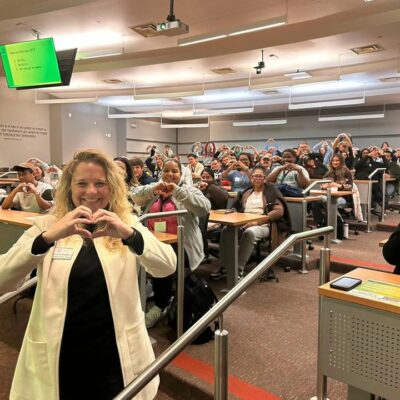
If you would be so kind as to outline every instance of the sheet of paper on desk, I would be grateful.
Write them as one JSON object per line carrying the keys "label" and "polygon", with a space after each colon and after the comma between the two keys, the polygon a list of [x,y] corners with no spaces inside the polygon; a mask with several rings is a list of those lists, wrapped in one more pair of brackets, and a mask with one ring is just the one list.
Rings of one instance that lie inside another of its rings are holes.
{"label": "sheet of paper on desk", "polygon": [[361,297],[380,301],[386,303],[397,305],[400,305],[400,285],[392,284],[389,283],[371,280],[368,280],[364,283],[363,283],[356,288],[350,291],[351,294]]}
{"label": "sheet of paper on desk", "polygon": [[24,218],[32,221],[37,217],[26,217]]}

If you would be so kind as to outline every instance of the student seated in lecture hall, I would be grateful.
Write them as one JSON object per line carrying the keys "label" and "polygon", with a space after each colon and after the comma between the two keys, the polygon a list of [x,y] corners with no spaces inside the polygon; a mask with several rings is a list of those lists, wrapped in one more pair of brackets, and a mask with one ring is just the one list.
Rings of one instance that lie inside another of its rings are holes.
{"label": "student seated in lecture hall", "polygon": [[[176,256],[171,246],[162,243],[139,222],[128,201],[127,190],[122,171],[109,157],[96,150],[79,151],[64,170],[57,189],[54,213],[35,218],[35,225],[25,232],[18,241],[6,254],[0,255],[0,294],[16,289],[30,271],[37,267],[38,282],[29,320],[16,368],[10,394],[10,400],[24,399],[47,400],[95,399],[111,400],[140,372],[154,360],[154,353],[145,327],[138,286],[138,264],[142,265],[151,275],[161,277],[173,273],[176,266]],[[157,376],[139,394],[140,398],[152,399],[156,396],[159,380]]]}
{"label": "student seated in lecture hall", "polygon": [[[183,244],[185,253],[184,260],[186,270],[194,271],[203,261],[204,256],[202,235],[199,226],[199,217],[208,214],[211,206],[210,202],[199,189],[192,185],[188,185],[183,179],[181,163],[174,159],[167,159],[164,163],[160,182],[138,187],[134,190],[132,198],[137,205],[146,207],[146,213],[166,212],[177,210],[185,210],[189,212],[182,216],[182,222],[185,228],[184,240]],[[152,328],[166,313],[172,295],[173,275],[162,278],[153,278],[154,306],[145,314],[146,328]],[[175,216],[147,220],[149,230],[177,234],[177,220]],[[173,247],[177,252],[177,246]]]}
{"label": "student seated in lecture hall", "polygon": [[[267,220],[261,223],[255,222],[251,222],[243,227],[243,233],[239,243],[238,254],[239,279],[243,277],[245,266],[249,259],[256,243],[263,238],[271,237],[271,247],[274,248],[280,244],[290,230],[291,226],[289,212],[285,200],[280,192],[271,184],[266,182],[266,171],[261,165],[254,167],[251,176],[251,186],[242,192],[239,192],[233,206],[238,212],[242,212],[265,215]],[[226,238],[225,230],[221,234],[220,249],[220,253],[227,252],[232,244]],[[210,279],[218,280],[228,275],[226,267],[222,267],[217,271],[210,274]]]}
{"label": "student seated in lecture hall", "polygon": [[13,170],[17,172],[20,183],[9,194],[3,201],[1,205],[2,209],[8,209],[12,208],[24,211],[42,213],[49,209],[53,206],[52,202],[44,199],[42,196],[45,191],[52,191],[52,186],[46,183],[38,181],[35,178],[34,172],[35,168],[33,164],[27,163],[22,163],[13,167]]}
{"label": "student seated in lecture hall", "polygon": [[283,166],[278,166],[267,176],[267,181],[271,183],[285,184],[302,189],[304,189],[310,185],[310,180],[309,175],[306,169],[300,165],[296,164],[296,152],[292,149],[285,149],[282,154]]}

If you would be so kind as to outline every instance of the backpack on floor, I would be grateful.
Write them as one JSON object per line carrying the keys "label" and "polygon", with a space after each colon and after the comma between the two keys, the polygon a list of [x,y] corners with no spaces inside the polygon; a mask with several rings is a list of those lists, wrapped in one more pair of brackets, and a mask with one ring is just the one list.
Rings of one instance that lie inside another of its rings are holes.
{"label": "backpack on floor", "polygon": [[[216,304],[218,300],[215,294],[206,281],[202,278],[197,276],[192,273],[185,278],[184,297],[184,315],[183,330],[185,332],[192,326],[206,313],[210,310],[212,306]],[[214,333],[218,326],[217,322],[214,322],[203,331],[197,338],[193,340],[192,344],[202,344],[214,339]],[[177,296],[175,296],[168,310],[168,325],[173,329],[176,335],[177,323]]]}

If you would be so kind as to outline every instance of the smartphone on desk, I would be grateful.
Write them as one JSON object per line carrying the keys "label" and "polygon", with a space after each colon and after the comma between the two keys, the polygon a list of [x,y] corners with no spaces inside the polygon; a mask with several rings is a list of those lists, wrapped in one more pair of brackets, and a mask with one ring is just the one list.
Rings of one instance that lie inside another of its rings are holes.
{"label": "smartphone on desk", "polygon": [[356,287],[362,283],[362,280],[357,278],[346,277],[342,277],[330,283],[330,287],[336,289],[346,291],[348,291]]}

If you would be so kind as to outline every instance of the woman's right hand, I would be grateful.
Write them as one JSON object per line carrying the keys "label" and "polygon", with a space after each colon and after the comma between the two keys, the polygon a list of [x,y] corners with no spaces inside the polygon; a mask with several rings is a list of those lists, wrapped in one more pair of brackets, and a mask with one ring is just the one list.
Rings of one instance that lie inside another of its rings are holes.
{"label": "woman's right hand", "polygon": [[72,235],[77,234],[83,237],[91,238],[91,233],[87,230],[81,227],[80,225],[85,224],[93,224],[92,211],[88,208],[83,206],[79,206],[67,214],[53,225],[48,230],[44,232],[42,236],[44,240],[47,244],[51,244],[58,240],[68,237]]}

